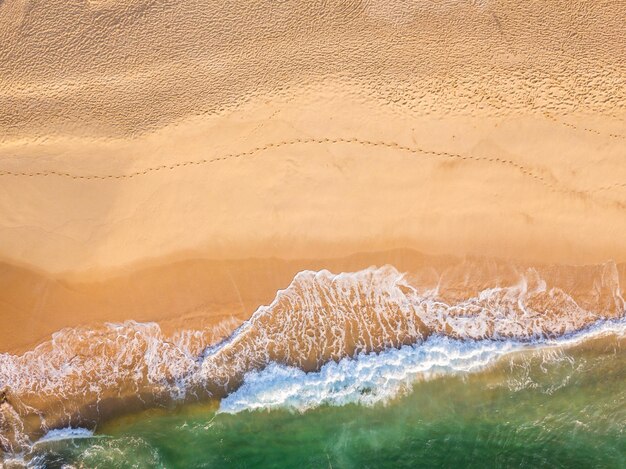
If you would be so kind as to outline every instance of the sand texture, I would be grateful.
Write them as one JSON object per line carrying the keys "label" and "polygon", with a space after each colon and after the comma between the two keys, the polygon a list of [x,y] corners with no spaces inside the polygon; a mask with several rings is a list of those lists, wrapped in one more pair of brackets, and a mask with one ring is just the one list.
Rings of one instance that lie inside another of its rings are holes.
{"label": "sand texture", "polygon": [[135,0],[36,1],[0,0],[0,351],[25,351],[64,327],[123,320],[154,321],[173,330],[185,323],[196,328],[222,323],[234,328],[289,284],[300,270],[356,271],[372,265],[393,265],[401,271],[452,265],[467,256],[482,256],[526,266],[601,264],[613,260],[623,283],[626,237],[626,3],[569,1],[382,1],[178,2]]}

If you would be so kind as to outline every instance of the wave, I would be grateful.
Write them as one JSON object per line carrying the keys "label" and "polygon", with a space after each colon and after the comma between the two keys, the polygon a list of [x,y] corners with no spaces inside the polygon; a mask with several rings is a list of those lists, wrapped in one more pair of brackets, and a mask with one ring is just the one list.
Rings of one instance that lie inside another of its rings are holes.
{"label": "wave", "polygon": [[270,410],[279,408],[303,412],[322,405],[339,406],[348,404],[371,405],[387,402],[410,391],[416,381],[432,379],[440,376],[481,371],[498,362],[501,358],[523,350],[571,346],[604,335],[626,336],[626,318],[614,321],[601,322],[583,331],[554,340],[542,340],[531,342],[482,340],[478,341],[458,340],[440,336],[429,337],[424,343],[359,356],[325,364],[318,372],[305,372],[298,368],[272,363],[262,370],[249,372],[240,388],[221,400],[219,409],[220,413],[237,413],[243,411]]}
{"label": "wave", "polygon": [[422,344],[403,347],[370,354],[362,354],[354,358],[345,358],[337,362],[330,362],[322,366],[319,372],[305,372],[298,368],[272,363],[263,370],[250,372],[245,376],[242,386],[221,401],[219,411],[223,413],[235,413],[246,410],[286,408],[302,412],[323,405],[336,406],[350,404],[370,405],[387,401],[408,390],[416,380],[430,378],[443,374],[459,372],[469,372],[481,369],[501,356],[516,350],[520,346],[507,342],[467,342],[441,337],[430,337]]}
{"label": "wave", "polygon": [[[223,330],[236,328],[237,322],[222,325],[221,330],[187,330],[167,337],[157,324],[133,322],[60,330],[47,342],[21,356],[0,353],[0,448],[14,452],[51,429],[75,426],[92,428],[100,421],[125,410],[159,405],[165,402],[227,397],[242,385],[277,373],[328,373],[346,358],[358,357],[357,363],[367,363],[366,354],[377,354],[397,360],[406,355],[407,376],[418,371],[414,360],[427,359],[437,343],[457,344],[459,353],[469,353],[468,360],[482,347],[496,347],[481,355],[485,360],[514,343],[531,343],[567,336],[600,321],[619,319],[625,315],[617,266],[611,262],[584,271],[582,277],[567,271],[544,269],[508,269],[505,274],[491,266],[461,265],[457,273],[435,276],[402,273],[391,266],[373,267],[357,272],[333,274],[327,270],[299,272],[287,288],[278,292],[272,304],[261,307],[222,343]],[[462,366],[463,361],[447,364],[451,367]]]}
{"label": "wave", "polygon": [[41,444],[60,441],[67,440],[79,439],[88,438],[93,438],[94,435],[93,431],[83,428],[74,428],[69,427],[65,428],[51,430],[38,440],[35,444]]}

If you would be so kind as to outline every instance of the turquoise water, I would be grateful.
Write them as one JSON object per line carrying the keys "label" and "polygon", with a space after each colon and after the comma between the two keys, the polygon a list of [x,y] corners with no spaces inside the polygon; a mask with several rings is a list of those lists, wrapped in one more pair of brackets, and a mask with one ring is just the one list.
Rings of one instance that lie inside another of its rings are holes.
{"label": "turquoise water", "polygon": [[485,370],[473,373],[438,377],[416,382],[411,391],[387,403],[368,407],[352,404],[337,407],[321,406],[302,413],[287,410],[245,411],[234,414],[217,413],[219,403],[196,404],[173,409],[160,409],[124,417],[101,426],[93,437],[37,444],[29,460],[32,465],[53,468],[69,464],[75,467],[96,468],[226,468],[298,468],[507,467],[591,467],[614,468],[626,467],[626,341],[618,335],[593,339],[569,348],[526,351],[507,356]]}

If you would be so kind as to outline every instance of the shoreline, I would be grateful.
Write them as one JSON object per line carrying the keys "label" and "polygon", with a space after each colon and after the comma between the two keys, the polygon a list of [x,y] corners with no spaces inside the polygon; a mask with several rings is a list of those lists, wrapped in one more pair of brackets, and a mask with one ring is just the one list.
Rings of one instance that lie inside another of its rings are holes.
{"label": "shoreline", "polygon": [[[235,414],[244,410],[261,410],[266,412],[279,409],[291,412],[297,411],[301,413],[320,406],[344,406],[346,397],[338,388],[350,390],[353,401],[348,403],[371,407],[407,396],[407,386],[440,378],[487,373],[504,358],[514,359],[528,354],[532,356],[547,350],[597,350],[605,353],[619,345],[624,336],[626,315],[618,319],[590,324],[579,330],[552,339],[468,341],[439,337],[419,343],[410,343],[400,347],[389,347],[379,352],[362,353],[337,361],[328,361],[318,370],[303,370],[286,367],[277,362],[271,362],[266,370],[262,368],[239,378],[230,390],[215,388],[216,393],[199,389],[182,398],[173,396],[167,392],[144,389],[140,392],[112,395],[93,401],[65,400],[61,408],[56,398],[43,399],[36,404],[46,415],[46,428],[42,428],[27,420],[22,430],[34,444],[51,430],[85,428],[97,434],[142,420],[146,417],[174,415],[180,413],[189,415],[209,409],[218,413]],[[312,385],[321,387],[316,391],[329,393],[326,399],[322,396],[308,404],[307,398],[314,397],[309,393],[303,392],[301,407],[292,402],[294,390],[290,387],[291,398],[283,394],[283,402],[263,401],[266,391],[263,386],[275,387],[284,379],[305,387]],[[387,356],[389,360],[391,386],[378,383],[380,395],[374,394],[367,383],[370,366],[379,367],[383,374]],[[3,400],[0,412],[6,417],[7,407],[24,411],[21,398]],[[421,349],[427,350],[432,346],[434,355],[425,361]],[[229,400],[226,408],[221,410],[223,399]],[[483,346],[484,350],[478,355],[474,349]],[[441,363],[442,353],[448,361],[445,365]],[[346,371],[353,382],[346,382]],[[326,382],[330,378],[335,381],[335,386]],[[278,373],[278,381],[273,380],[272,375]],[[429,366],[439,372],[430,373]],[[398,369],[406,374],[398,377]],[[452,348],[446,353],[441,352],[448,347]],[[0,458],[4,454],[0,446]],[[404,365],[399,367],[398,359]],[[352,366],[359,363],[363,366]]]}
{"label": "shoreline", "polygon": [[[512,280],[531,267],[543,272],[553,271],[553,277],[573,275],[581,285],[590,282],[599,265],[572,266],[551,264],[537,265],[483,257],[430,256],[406,248],[380,252],[355,254],[341,258],[286,260],[272,258],[266,259],[226,260],[192,259],[120,273],[98,281],[78,281],[71,277],[53,276],[0,263],[0,299],[7,317],[11,317],[0,334],[0,353],[7,352],[21,354],[48,340],[52,334],[68,327],[99,325],[105,322],[121,323],[127,320],[157,322],[167,335],[183,329],[209,329],[224,323],[221,334],[228,334],[229,330],[249,318],[260,306],[270,304],[278,292],[289,285],[299,271],[328,269],[332,272],[354,272],[373,266],[392,265],[400,271],[415,275],[432,276],[459,275],[465,266],[476,264],[464,273],[476,276],[470,283],[487,285]],[[626,285],[626,262],[616,265],[620,285]],[[38,298],[28,295],[29,290],[40,292]],[[29,327],[23,327],[26,320],[30,320]],[[575,286],[568,291],[575,293]]]}
{"label": "shoreline", "polygon": [[[612,466],[623,462],[625,364],[620,360],[626,337],[626,13],[621,2],[419,1],[394,0],[239,2],[163,2],[148,0],[0,0],[0,466],[227,467],[237,460],[242,466],[387,467],[424,465],[460,467],[487,461],[510,467],[552,465]],[[383,402],[446,373],[396,408],[363,412],[354,405]],[[120,430],[97,442],[89,436],[102,426]],[[342,406],[329,412],[302,411],[327,405]],[[268,410],[262,418],[240,412],[253,409]],[[294,418],[276,408],[303,412]]]}

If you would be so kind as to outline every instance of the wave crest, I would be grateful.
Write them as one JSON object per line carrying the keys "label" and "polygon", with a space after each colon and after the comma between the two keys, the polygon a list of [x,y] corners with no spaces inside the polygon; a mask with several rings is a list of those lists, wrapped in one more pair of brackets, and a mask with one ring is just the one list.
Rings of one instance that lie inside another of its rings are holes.
{"label": "wave crest", "polygon": [[302,412],[322,405],[339,406],[349,404],[372,405],[387,402],[410,391],[416,381],[432,379],[439,376],[480,371],[495,363],[501,358],[515,352],[536,348],[546,362],[546,348],[569,346],[603,335],[614,334],[621,338],[626,332],[626,320],[621,320],[598,323],[589,329],[554,340],[546,339],[531,343],[510,340],[500,341],[490,340],[468,341],[439,336],[431,336],[422,343],[384,351],[379,353],[361,354],[354,358],[345,358],[337,362],[332,361],[323,365],[319,371],[307,373],[298,368],[272,363],[262,370],[247,373],[241,386],[221,401],[219,411],[223,413],[235,413],[243,411],[286,409]]}

